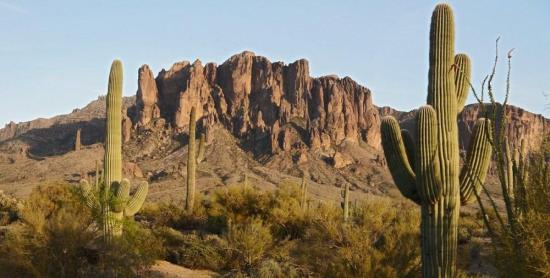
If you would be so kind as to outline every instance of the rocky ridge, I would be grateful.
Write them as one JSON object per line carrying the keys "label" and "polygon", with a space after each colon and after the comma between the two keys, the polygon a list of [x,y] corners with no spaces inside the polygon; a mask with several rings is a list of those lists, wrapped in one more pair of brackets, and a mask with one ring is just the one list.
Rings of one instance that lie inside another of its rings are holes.
{"label": "rocky ridge", "polygon": [[138,88],[136,104],[135,122],[138,128],[146,128],[158,118],[162,118],[177,130],[184,130],[188,123],[191,107],[196,105],[198,122],[208,137],[210,129],[217,124],[221,124],[239,138],[249,140],[255,147],[257,152],[267,151],[274,153],[307,147],[315,149],[328,144],[339,144],[346,140],[356,142],[362,140],[374,148],[378,148],[380,141],[378,130],[380,122],[378,112],[373,104],[370,90],[358,84],[349,77],[341,78],[330,76],[314,78],[309,75],[309,63],[304,58],[287,65],[281,62],[271,62],[267,58],[245,51],[230,58],[219,66],[213,63],[202,64],[198,59],[192,63],[185,61],[176,63],[168,70],[162,70],[154,80],[150,66],[144,65],[138,71]]}
{"label": "rocky ridge", "polygon": [[[521,139],[525,139],[527,150],[533,150],[538,146],[543,138],[550,136],[550,120],[539,114],[535,114],[518,107],[511,105],[506,106],[508,117],[506,127],[506,132],[505,136],[513,147],[519,147]],[[464,150],[468,145],[474,125],[477,119],[483,116],[480,104],[471,104],[465,106],[463,110],[458,116],[459,136],[459,143]],[[415,119],[417,110],[413,110],[408,112],[398,111],[389,107],[380,107],[379,110],[381,117],[388,115],[392,115],[397,119],[401,127],[407,129],[415,135]],[[485,104],[484,111],[490,111],[490,104]],[[502,109],[500,105],[498,109]],[[496,126],[500,126],[499,122]]]}

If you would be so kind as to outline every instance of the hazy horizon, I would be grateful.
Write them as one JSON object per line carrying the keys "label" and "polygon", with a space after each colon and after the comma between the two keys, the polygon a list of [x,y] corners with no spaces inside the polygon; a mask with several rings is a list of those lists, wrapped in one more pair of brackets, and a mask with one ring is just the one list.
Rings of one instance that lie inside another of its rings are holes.
{"label": "hazy horizon", "polygon": [[[310,75],[314,77],[335,74],[341,77],[349,76],[372,91],[374,104],[408,111],[425,103],[428,65],[428,37],[431,12],[438,1],[376,1],[369,3],[349,1],[313,2],[279,1],[275,3],[260,3],[256,1],[243,1],[236,4],[220,1],[188,4],[178,0],[146,5],[128,1],[84,3],[61,1],[51,4],[35,1],[16,1],[0,0],[0,21],[4,27],[0,32],[5,41],[0,47],[0,58],[4,63],[0,76],[0,93],[4,98],[0,105],[0,126],[14,120],[18,122],[64,114],[83,106],[106,92],[108,72],[112,60],[116,58],[123,60],[125,73],[124,95],[135,95],[137,88],[137,70],[143,64],[149,64],[155,75],[163,68],[168,69],[173,63],[183,60],[221,63],[233,55],[248,50],[274,61],[289,63],[304,57],[310,62]],[[546,49],[550,42],[550,18],[546,15],[550,8],[550,1],[515,2],[490,0],[481,2],[446,1],[454,7],[456,25],[456,52],[467,52],[472,57],[474,85],[479,88],[481,80],[490,71],[494,57],[494,41],[500,35],[500,60],[494,85],[498,100],[503,98],[506,69],[506,52],[514,47],[511,104],[548,117],[550,113],[546,106],[550,101],[543,93],[550,93],[549,73],[550,55]]]}

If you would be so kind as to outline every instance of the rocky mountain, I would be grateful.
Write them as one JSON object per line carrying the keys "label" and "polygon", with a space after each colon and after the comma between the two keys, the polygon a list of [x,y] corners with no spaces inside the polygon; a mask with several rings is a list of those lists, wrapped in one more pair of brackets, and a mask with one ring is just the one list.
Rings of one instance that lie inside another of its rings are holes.
{"label": "rocky mountain", "polygon": [[[507,112],[506,133],[505,135],[513,147],[519,147],[521,139],[525,139],[527,150],[531,150],[537,147],[543,138],[550,136],[550,120],[539,114],[535,114],[518,107],[511,105],[506,105]],[[474,125],[477,119],[485,115],[484,113],[488,113],[490,119],[492,116],[492,106],[488,104],[483,105],[483,113],[479,104],[471,104],[466,106],[458,117],[459,135],[459,141],[462,148],[465,149],[469,142]],[[382,117],[388,115],[394,116],[399,122],[402,128],[409,129],[414,135],[415,131],[415,119],[417,110],[413,110],[408,112],[398,111],[388,107],[382,107],[378,109]],[[502,108],[499,104],[498,109],[499,114]],[[497,123],[498,128],[501,123]]]}
{"label": "rocky mountain", "polygon": [[[311,183],[311,194],[317,198],[330,200],[339,199],[339,187],[349,182],[355,199],[369,193],[400,196],[393,185],[380,148],[380,116],[393,115],[398,118],[402,126],[414,132],[415,111],[403,112],[387,107],[378,108],[373,104],[371,91],[348,77],[340,78],[336,76],[310,77],[308,60],[301,59],[290,64],[275,62],[247,51],[233,56],[221,64],[181,61],[155,75],[149,66],[144,65],[138,69],[138,90],[135,97],[125,98],[124,107],[127,116],[124,120],[125,139],[124,148],[124,176],[136,179],[147,179],[151,184],[150,198],[180,201],[183,197],[185,174],[188,116],[192,106],[197,107],[198,131],[206,133],[207,145],[206,158],[198,170],[198,189],[205,192],[215,187],[240,183],[245,173],[254,184],[268,189],[284,181],[299,182],[303,173],[307,173]],[[101,160],[103,152],[105,101],[103,96],[83,108],[66,115],[20,123],[10,123],[0,130],[0,190],[23,195],[33,187],[50,180],[75,182],[93,172],[96,160]],[[509,105],[510,119],[507,135],[515,142],[523,135],[532,146],[550,131],[550,120]],[[459,117],[463,147],[468,144],[469,133],[479,113],[478,105],[468,105]],[[81,128],[82,148],[78,152],[74,150],[76,131]]]}
{"label": "rocky mountain", "polygon": [[192,106],[197,107],[198,121],[208,136],[209,132],[214,125],[221,124],[239,138],[247,138],[255,147],[256,152],[268,151],[274,153],[281,150],[288,151],[292,148],[307,148],[317,149],[324,145],[339,144],[346,140],[353,142],[364,141],[370,146],[377,148],[380,144],[378,111],[373,105],[370,90],[358,84],[349,77],[341,78],[330,76],[314,78],[309,75],[309,62],[303,59],[287,65],[281,62],[271,62],[267,58],[245,51],[230,58],[219,66],[212,63],[203,64],[198,60],[192,63],[185,61],[176,63],[168,70],[162,70],[155,79],[151,70],[146,64],[139,69],[139,86],[136,103],[136,122],[138,127],[146,127],[159,118],[163,118],[177,130],[183,130],[188,124],[189,113]]}

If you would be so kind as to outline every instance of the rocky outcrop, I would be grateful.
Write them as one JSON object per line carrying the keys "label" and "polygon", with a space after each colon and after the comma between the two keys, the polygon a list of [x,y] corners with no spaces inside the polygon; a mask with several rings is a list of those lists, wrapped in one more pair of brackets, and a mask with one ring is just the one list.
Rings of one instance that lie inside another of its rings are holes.
{"label": "rocky outcrop", "polygon": [[158,105],[158,92],[156,82],[154,78],[153,73],[147,65],[144,65],[138,69],[138,90],[136,96],[136,106],[138,113],[138,121],[140,125],[145,126],[149,124],[152,120],[152,119],[160,117],[160,111]]}
{"label": "rocky outcrop", "polygon": [[[302,141],[315,150],[325,144],[340,144],[344,139],[356,142],[361,139],[377,149],[380,141],[379,128],[379,113],[372,103],[371,92],[348,77],[342,78],[331,76],[312,78],[309,74],[309,62],[303,59],[287,65],[281,62],[272,63],[267,58],[245,51],[232,57],[219,66],[212,63],[204,65],[198,60],[191,64],[186,61],[176,63],[168,70],[162,70],[156,78],[156,91],[151,85],[152,76],[149,69],[145,64],[139,71],[139,85],[136,108],[139,116],[135,122],[144,125],[152,119],[151,109],[158,105],[160,116],[178,130],[184,130],[187,126],[191,107],[197,107],[197,121],[202,129],[209,130],[214,124],[221,124],[240,138],[261,142],[272,152],[290,150],[297,141]],[[299,136],[288,130],[295,129]]]}
{"label": "rocky outcrop", "polygon": [[[519,107],[508,105],[507,110],[508,119],[507,119],[505,131],[505,136],[514,148],[519,148],[520,146],[521,139],[525,139],[526,145],[528,151],[537,148],[544,137],[550,136],[550,120],[543,117],[542,115],[529,112]],[[468,105],[459,116],[459,128],[461,132],[461,142],[464,146],[468,145],[472,130],[476,120],[482,116],[479,105]]]}

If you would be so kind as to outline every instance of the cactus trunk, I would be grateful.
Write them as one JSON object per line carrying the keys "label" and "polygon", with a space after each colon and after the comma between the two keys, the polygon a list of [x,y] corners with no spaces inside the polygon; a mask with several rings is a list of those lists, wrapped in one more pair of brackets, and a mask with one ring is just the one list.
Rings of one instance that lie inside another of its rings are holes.
{"label": "cactus trunk", "polygon": [[344,189],[342,193],[343,200],[342,205],[344,220],[344,222],[347,222],[349,218],[349,183],[346,183]]}
{"label": "cactus trunk", "polygon": [[381,128],[383,149],[393,178],[398,188],[404,196],[421,205],[422,261],[423,277],[454,277],[456,273],[457,239],[457,229],[460,205],[472,201],[485,179],[491,155],[490,136],[491,125],[488,120],[479,119],[476,123],[464,166],[460,171],[457,116],[462,109],[466,99],[471,71],[470,60],[465,54],[454,55],[454,22],[452,10],[447,4],[438,4],[432,15],[430,32],[429,79],[427,105],[419,109],[416,120],[417,128],[416,148],[408,132],[399,130],[399,125],[393,117],[383,117]]}
{"label": "cactus trunk", "polygon": [[307,175],[305,171],[304,170],[303,175],[300,190],[300,205],[303,211],[307,210],[306,209],[307,193],[307,182],[306,177]]}
{"label": "cactus trunk", "polygon": [[192,107],[190,115],[189,128],[188,156],[187,167],[187,185],[185,209],[189,212],[193,211],[195,192],[195,180],[196,162],[197,160],[195,143],[196,137],[195,138],[196,128],[196,111],[195,107]]}
{"label": "cactus trunk", "polygon": [[422,247],[422,267],[423,277],[453,277],[456,272],[457,236],[457,229],[459,214],[459,203],[455,202],[453,207],[451,208],[449,203],[442,199],[442,201],[432,204],[423,204],[421,208],[421,231],[422,237],[421,241]]}
{"label": "cactus trunk", "polygon": [[441,197],[439,201],[433,204],[422,204],[422,219],[421,232],[423,236],[422,256],[424,256],[423,277],[454,277],[455,271],[459,201],[459,154],[457,116],[457,98],[452,67],[454,63],[454,20],[450,6],[437,6],[432,16],[430,36],[430,62],[428,96],[428,104],[432,106],[436,112],[437,126],[437,141],[435,142],[438,146],[436,154],[439,160]]}
{"label": "cactus trunk", "polygon": [[121,140],[122,133],[121,126],[122,120],[121,116],[122,102],[122,84],[123,78],[122,65],[119,60],[115,60],[112,64],[109,78],[109,82],[107,98],[107,117],[106,130],[104,167],[105,185],[108,189],[114,182],[120,182],[122,178],[122,161]]}
{"label": "cactus trunk", "polygon": [[77,131],[75,141],[75,151],[80,151],[81,147],[81,130],[80,127]]}

